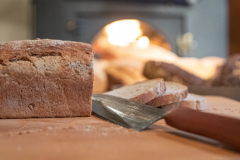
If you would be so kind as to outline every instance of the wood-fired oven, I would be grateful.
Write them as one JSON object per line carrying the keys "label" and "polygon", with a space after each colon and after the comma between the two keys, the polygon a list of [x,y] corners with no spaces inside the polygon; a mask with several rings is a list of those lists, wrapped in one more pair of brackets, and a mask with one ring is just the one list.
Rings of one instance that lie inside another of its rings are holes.
{"label": "wood-fired oven", "polygon": [[227,0],[142,0],[61,0],[34,0],[36,29],[36,38],[45,38],[69,40],[91,43],[100,30],[112,22],[119,20],[135,19],[147,24],[157,30],[160,34],[164,36],[170,47],[173,52],[181,56],[192,56],[196,57],[215,56],[226,57],[228,49],[228,45],[227,20],[228,22]]}

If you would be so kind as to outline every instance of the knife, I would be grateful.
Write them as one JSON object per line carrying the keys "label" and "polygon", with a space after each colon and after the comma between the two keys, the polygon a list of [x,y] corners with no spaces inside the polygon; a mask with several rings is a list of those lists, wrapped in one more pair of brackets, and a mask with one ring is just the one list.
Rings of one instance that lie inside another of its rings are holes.
{"label": "knife", "polygon": [[[93,112],[102,117],[116,124],[120,125],[124,127],[133,129],[137,131],[141,131],[160,119],[164,118],[167,124],[175,128],[192,133],[200,135],[220,141],[233,147],[240,151],[240,119],[232,118],[209,113],[196,111],[188,108],[180,107],[173,107],[172,105],[170,110],[161,108],[157,108],[125,99],[109,95],[101,94],[93,94],[92,99],[92,106]],[[171,107],[166,106],[165,108]]]}

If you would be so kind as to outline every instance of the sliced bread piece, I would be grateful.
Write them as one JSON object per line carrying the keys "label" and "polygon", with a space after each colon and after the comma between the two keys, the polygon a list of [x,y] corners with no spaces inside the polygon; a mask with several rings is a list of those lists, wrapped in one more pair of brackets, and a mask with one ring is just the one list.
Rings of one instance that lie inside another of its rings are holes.
{"label": "sliced bread piece", "polygon": [[147,103],[145,104],[156,107],[162,106],[176,102],[180,101],[187,97],[188,91],[188,87],[181,84],[173,82],[165,82],[166,86],[167,89],[165,93],[161,95]]}
{"label": "sliced bread piece", "polygon": [[144,104],[161,95],[166,91],[166,88],[164,80],[161,78],[157,78],[159,79],[148,80],[135,83],[131,85],[125,86],[115,90],[104,93],[105,94],[111,95],[127,99]]}
{"label": "sliced bread piece", "polygon": [[208,105],[206,99],[203,97],[199,95],[189,93],[187,97],[185,99],[180,102],[179,107],[185,107],[201,111],[208,109]]}

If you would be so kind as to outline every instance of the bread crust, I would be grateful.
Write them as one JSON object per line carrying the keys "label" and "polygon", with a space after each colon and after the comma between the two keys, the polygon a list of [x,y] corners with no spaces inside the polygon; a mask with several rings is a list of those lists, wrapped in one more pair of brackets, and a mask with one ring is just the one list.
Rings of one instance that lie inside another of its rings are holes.
{"label": "bread crust", "polygon": [[[180,84],[179,84],[172,82],[166,82],[167,89],[165,93],[152,100],[145,104],[155,107],[158,107],[170,104],[176,102],[177,102],[187,97],[188,93],[188,91],[187,87]],[[175,85],[173,84],[181,85],[182,88],[179,89],[179,91],[175,91],[172,93],[168,93],[168,84],[170,84]]]}
{"label": "bread crust", "polygon": [[239,54],[235,54],[235,55],[230,56],[227,61],[225,65],[222,67],[221,74],[220,78],[215,83],[215,85],[232,86],[239,86],[240,84],[240,65],[239,60],[240,62],[240,56]]}
{"label": "bread crust", "polygon": [[144,76],[150,79],[159,78],[164,78],[165,81],[172,81],[188,85],[201,85],[206,83],[206,81],[178,67],[173,64],[162,62],[148,61],[145,65],[143,73]]}
{"label": "bread crust", "polygon": [[36,40],[31,40],[13,41],[0,43],[0,60],[1,60],[3,64],[8,61],[12,61],[17,60],[21,58],[31,58],[31,56],[45,56],[58,55],[62,56],[65,60],[73,61],[80,60],[87,64],[91,63],[93,59],[92,48],[91,50],[91,45],[85,43],[68,41],[55,40],[45,39],[38,39]]}
{"label": "bread crust", "polygon": [[[120,97],[134,101],[140,103],[144,104],[161,95],[166,91],[166,88],[164,80],[160,78],[152,80],[147,80],[135,83],[131,85],[125,86],[115,90],[104,93],[105,94],[107,94]],[[142,91],[144,92],[138,93],[136,95],[136,92],[138,92],[138,87],[140,87],[140,86],[148,83],[151,82],[155,82]],[[128,97],[125,93],[127,92],[135,92],[135,95],[128,95]],[[135,86],[135,89],[129,88],[132,87]],[[136,88],[137,91],[135,91]],[[137,85],[137,89],[136,87]],[[122,92],[123,91],[125,92]]]}
{"label": "bread crust", "polygon": [[148,92],[144,93],[132,98],[130,98],[130,100],[144,104],[150,101],[156,97],[158,97],[158,96],[163,94],[166,90],[165,82],[162,79],[162,82],[158,83],[154,86],[150,88]]}
{"label": "bread crust", "polygon": [[93,84],[93,54],[90,45],[85,43],[77,42],[54,40],[45,39],[39,40],[28,40],[0,43],[0,118],[19,118],[42,117],[61,117],[84,116],[91,116],[91,99]]}

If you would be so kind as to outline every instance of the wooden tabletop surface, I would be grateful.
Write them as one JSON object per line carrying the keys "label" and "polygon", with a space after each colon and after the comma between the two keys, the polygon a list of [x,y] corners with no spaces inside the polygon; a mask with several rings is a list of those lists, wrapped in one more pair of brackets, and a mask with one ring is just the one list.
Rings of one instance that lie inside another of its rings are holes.
{"label": "wooden tabletop surface", "polygon": [[[173,128],[166,125],[164,120],[160,120],[142,132],[133,131],[111,123],[94,116],[89,117],[61,118],[7,119],[0,119],[0,160],[28,160],[26,159],[42,160],[49,159],[54,160],[81,159],[86,160],[91,159],[106,160],[147,159],[151,160],[168,159],[188,160],[205,159],[240,159],[240,152],[235,151],[229,147],[217,141],[200,136],[184,132]],[[240,102],[222,97],[210,96],[206,96],[210,108],[209,112],[231,116],[240,118]]]}

